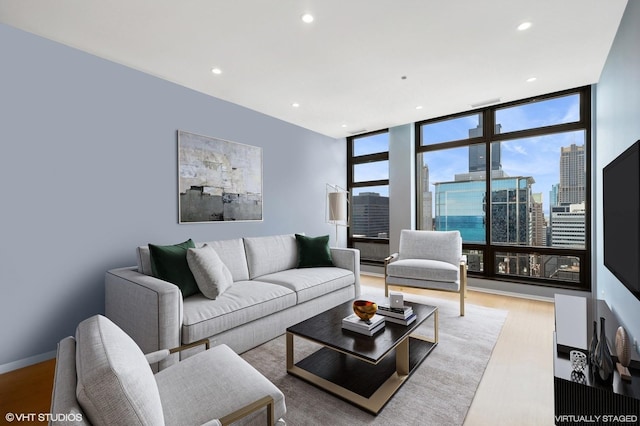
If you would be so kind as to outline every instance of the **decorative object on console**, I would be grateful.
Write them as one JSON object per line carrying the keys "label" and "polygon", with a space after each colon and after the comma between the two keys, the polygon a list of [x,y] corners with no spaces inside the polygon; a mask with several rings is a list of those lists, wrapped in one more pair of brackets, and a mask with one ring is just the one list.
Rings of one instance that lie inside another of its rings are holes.
{"label": "decorative object on console", "polygon": [[336,244],[338,237],[338,226],[350,226],[349,207],[348,209],[349,201],[349,193],[346,189],[342,188],[337,185],[326,184],[326,222],[336,226]]}
{"label": "decorative object on console", "polygon": [[616,367],[620,375],[623,380],[631,381],[631,375],[628,369],[631,360],[631,356],[628,336],[624,328],[621,325],[617,330],[615,339],[616,353],[618,360]]}
{"label": "decorative object on console", "polygon": [[263,220],[262,161],[262,148],[199,135],[178,130],[178,170],[179,204],[179,223],[235,221],[259,221]]}
{"label": "decorative object on console", "polygon": [[597,321],[593,321],[593,331],[592,336],[589,347],[588,354],[588,360],[589,364],[591,367],[595,367],[595,360],[596,348],[598,343],[597,326]]}
{"label": "decorative object on console", "polygon": [[586,384],[586,376],[581,372],[576,371],[572,371],[570,377],[572,382],[575,382],[581,384]]}
{"label": "decorative object on console", "polygon": [[611,383],[613,378],[613,360],[609,351],[605,328],[605,318],[600,316],[600,334],[598,344],[596,348],[596,353],[595,360],[597,369],[596,376],[598,379],[605,383]]}
{"label": "decorative object on console", "polygon": [[583,372],[587,364],[587,356],[581,351],[576,350],[572,350],[570,353],[570,359],[573,372]]}
{"label": "decorative object on console", "polygon": [[353,310],[356,315],[361,319],[365,321],[370,320],[376,313],[378,309],[377,304],[371,301],[363,300],[357,300],[353,302]]}

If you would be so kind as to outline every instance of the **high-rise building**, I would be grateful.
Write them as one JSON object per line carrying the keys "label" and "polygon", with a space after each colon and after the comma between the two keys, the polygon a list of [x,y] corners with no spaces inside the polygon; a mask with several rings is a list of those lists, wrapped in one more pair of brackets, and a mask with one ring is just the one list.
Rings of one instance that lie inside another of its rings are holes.
{"label": "high-rise building", "polygon": [[434,230],[432,204],[433,193],[429,190],[429,170],[428,165],[425,164],[422,168],[421,173],[421,178],[420,182],[421,186],[420,190],[422,194],[422,202],[419,229],[426,230]]}
{"label": "high-rise building", "polygon": [[581,203],[553,207],[551,211],[551,247],[568,247],[585,248],[585,202]]}
{"label": "high-rise building", "polygon": [[[555,247],[566,247],[585,248],[585,226],[586,216],[585,212],[586,184],[585,153],[584,146],[572,145],[561,148],[560,159],[560,183],[553,186],[550,194],[551,214],[550,220],[551,236],[550,246]],[[554,201],[554,195],[558,195]]]}
{"label": "high-rise building", "polygon": [[[481,243],[485,242],[486,217],[485,213],[486,205],[486,184],[484,180],[441,182],[435,184],[435,230],[459,230],[464,242],[471,243],[476,242]],[[529,244],[529,214],[531,199],[531,186],[534,182],[531,177],[508,177],[492,178],[491,210],[492,226],[491,242],[524,245]]]}
{"label": "high-rise building", "polygon": [[363,192],[358,195],[352,197],[352,206],[353,210],[352,219],[353,236],[359,236],[379,238],[387,237],[389,232],[389,197],[383,196],[376,192]]}
{"label": "high-rise building", "polygon": [[559,205],[558,200],[559,184],[553,184],[551,189],[549,193],[549,201],[550,207],[553,207]]}
{"label": "high-rise building", "polygon": [[580,146],[571,143],[570,147],[561,147],[560,164],[560,180],[558,194],[558,205],[576,204],[585,202],[586,186],[585,151],[584,145]]}
{"label": "high-rise building", "polygon": [[[530,177],[511,177],[506,175],[502,169],[500,143],[494,143],[491,147],[491,173],[486,173],[486,149],[484,144],[470,146],[468,151],[469,167],[468,173],[455,174],[454,181],[435,183],[435,207],[434,230],[459,230],[464,242],[470,243],[475,242],[483,244],[486,240],[486,179],[491,178],[491,192],[492,243],[528,244],[530,239],[529,217],[531,198],[531,186],[535,181]],[[482,127],[468,130],[470,139],[482,135]],[[500,133],[501,125],[497,124],[495,129],[495,133]]]}
{"label": "high-rise building", "polygon": [[[486,171],[486,144],[478,144],[476,145],[470,145],[468,150],[469,162],[469,172]],[[495,143],[491,145],[491,170],[502,170],[501,157],[501,143]],[[475,128],[469,129],[469,138],[479,137],[483,135],[483,128],[479,125]],[[495,134],[500,133],[501,129],[501,125],[497,124],[494,130]]]}
{"label": "high-rise building", "polygon": [[543,200],[542,193],[533,193],[532,198],[530,220],[529,224],[530,226],[530,244],[533,246],[546,246],[546,226],[543,209]]}

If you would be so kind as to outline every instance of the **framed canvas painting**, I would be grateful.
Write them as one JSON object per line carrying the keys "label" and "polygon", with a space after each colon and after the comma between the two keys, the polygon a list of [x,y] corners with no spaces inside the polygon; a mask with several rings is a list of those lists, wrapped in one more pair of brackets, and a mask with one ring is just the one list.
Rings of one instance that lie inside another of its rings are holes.
{"label": "framed canvas painting", "polygon": [[235,221],[261,221],[263,217],[262,182],[262,148],[195,134],[178,130],[179,223],[193,223]]}

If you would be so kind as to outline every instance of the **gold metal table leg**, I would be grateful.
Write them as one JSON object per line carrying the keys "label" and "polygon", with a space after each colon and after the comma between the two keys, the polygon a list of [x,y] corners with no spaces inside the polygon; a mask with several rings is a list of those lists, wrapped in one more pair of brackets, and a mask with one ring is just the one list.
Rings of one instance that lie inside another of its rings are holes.
{"label": "gold metal table leg", "polygon": [[401,342],[400,342],[396,348],[396,372],[401,378],[409,375],[409,337],[407,337]]}

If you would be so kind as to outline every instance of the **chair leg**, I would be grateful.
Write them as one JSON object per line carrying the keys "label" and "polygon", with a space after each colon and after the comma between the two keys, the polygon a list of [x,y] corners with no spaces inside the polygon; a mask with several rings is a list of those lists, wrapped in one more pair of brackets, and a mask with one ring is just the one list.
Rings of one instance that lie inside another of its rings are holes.
{"label": "chair leg", "polygon": [[386,276],[385,278],[385,297],[388,297],[389,293],[388,286],[388,284],[386,280]]}

